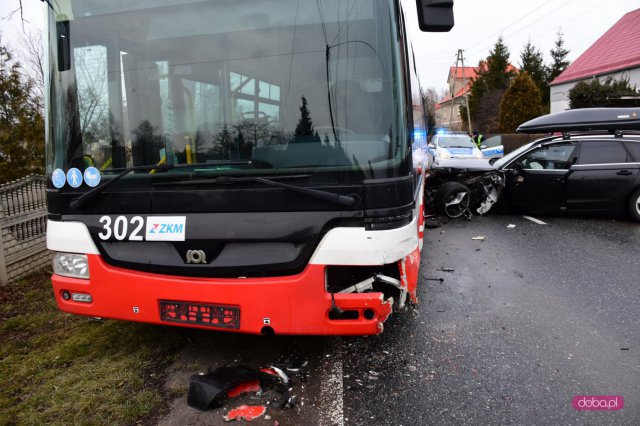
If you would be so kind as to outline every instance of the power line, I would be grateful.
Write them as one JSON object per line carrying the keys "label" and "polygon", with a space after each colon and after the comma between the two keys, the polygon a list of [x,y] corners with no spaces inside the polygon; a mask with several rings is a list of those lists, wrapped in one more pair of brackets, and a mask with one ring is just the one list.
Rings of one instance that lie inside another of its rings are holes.
{"label": "power line", "polygon": [[501,34],[507,29],[522,21],[524,19],[528,17],[533,13],[539,10],[554,0],[549,0],[537,7],[531,10],[509,25],[503,28],[499,31],[484,39],[472,45],[467,47],[467,50],[473,49],[477,46],[482,44],[488,40],[492,39],[496,36]]}
{"label": "power line", "polygon": [[[568,0],[556,8],[551,10],[547,13],[530,22],[525,26],[520,28],[513,32],[512,32],[505,36],[505,38],[513,36],[526,29],[533,24],[545,18],[560,9],[565,7],[576,0]],[[472,56],[477,54],[490,47],[485,45],[485,47],[471,51],[467,56]],[[545,3],[546,4],[549,2]],[[469,50],[471,49],[466,49]]]}

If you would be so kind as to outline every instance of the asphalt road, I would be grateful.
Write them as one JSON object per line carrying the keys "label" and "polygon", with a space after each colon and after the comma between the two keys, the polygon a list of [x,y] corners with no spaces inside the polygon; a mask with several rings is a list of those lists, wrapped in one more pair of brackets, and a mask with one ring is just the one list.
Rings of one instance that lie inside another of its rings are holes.
{"label": "asphalt road", "polygon": [[[405,312],[397,312],[387,321],[383,335],[363,338],[309,338],[282,337],[270,338],[190,331],[192,342],[172,369],[169,386],[177,396],[170,413],[160,424],[223,424],[222,415],[242,402],[252,404],[264,402],[247,397],[229,403],[220,409],[201,414],[185,405],[189,374],[224,365],[262,365],[284,361],[292,355],[309,362],[309,381],[296,383],[292,389],[298,397],[298,406],[288,410],[268,409],[269,419],[254,420],[257,425],[321,424],[411,425],[420,424],[640,424],[640,225],[625,221],[573,218],[538,218],[547,223],[542,226],[520,216],[474,217],[471,222],[452,222],[426,232],[419,292],[420,305]],[[621,411],[577,411],[572,408],[571,399],[577,395],[621,395],[626,403]],[[485,236],[486,241],[472,241],[472,237]]]}

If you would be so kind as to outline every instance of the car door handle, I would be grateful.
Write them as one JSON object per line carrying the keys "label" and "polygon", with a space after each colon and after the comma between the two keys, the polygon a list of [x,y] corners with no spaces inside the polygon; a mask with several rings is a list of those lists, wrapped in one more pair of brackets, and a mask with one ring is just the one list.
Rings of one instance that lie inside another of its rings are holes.
{"label": "car door handle", "polygon": [[616,173],[618,174],[616,175],[627,176],[634,174],[630,171],[626,170],[623,170]]}
{"label": "car door handle", "polygon": [[561,178],[552,178],[548,181],[551,183],[560,183],[564,180]]}

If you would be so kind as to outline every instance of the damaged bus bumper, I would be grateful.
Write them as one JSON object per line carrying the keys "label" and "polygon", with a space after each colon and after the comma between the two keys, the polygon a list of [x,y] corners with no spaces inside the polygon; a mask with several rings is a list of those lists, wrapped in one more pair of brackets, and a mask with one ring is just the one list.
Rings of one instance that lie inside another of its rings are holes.
{"label": "damaged bus bumper", "polygon": [[[384,323],[392,311],[393,298],[385,300],[382,293],[334,293],[335,304],[341,311],[357,312],[357,318],[331,319],[332,295],[325,291],[325,267],[321,265],[309,265],[304,272],[296,276],[246,279],[225,279],[181,278],[136,272],[134,273],[107,265],[98,254],[88,256],[92,279],[86,280],[53,275],[52,280],[55,296],[60,310],[80,315],[151,323],[233,331],[256,334],[370,335],[382,332]],[[75,301],[68,294],[81,294],[90,295],[91,303]]]}

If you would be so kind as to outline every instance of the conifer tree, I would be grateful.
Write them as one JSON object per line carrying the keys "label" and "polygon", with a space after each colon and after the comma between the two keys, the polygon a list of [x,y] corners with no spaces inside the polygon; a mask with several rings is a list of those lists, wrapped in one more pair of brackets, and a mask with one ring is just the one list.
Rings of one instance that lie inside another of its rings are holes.
{"label": "conifer tree", "polygon": [[39,108],[40,100],[32,93],[33,81],[23,78],[22,66],[13,60],[12,54],[8,48],[0,43],[0,183],[19,178],[32,173],[44,173],[44,120]]}
{"label": "conifer tree", "polygon": [[552,62],[549,68],[549,72],[547,82],[550,83],[562,73],[571,63],[571,62],[566,59],[570,51],[564,47],[563,33],[560,30],[557,34],[558,37],[556,41],[554,47],[550,52],[552,58]]}
{"label": "conifer tree", "polygon": [[[511,69],[509,62],[510,54],[501,37],[497,41],[492,51],[485,61],[479,63],[477,75],[473,80],[469,100],[469,106],[473,122],[475,127],[486,133],[496,132],[497,131],[500,100],[504,92],[509,86],[510,82],[515,75],[515,71]],[[461,107],[461,114],[466,114],[466,110]]]}
{"label": "conifer tree", "polygon": [[500,125],[500,131],[503,133],[514,133],[519,125],[527,121],[540,116],[542,112],[540,91],[527,71],[520,73],[514,80],[503,96],[500,105],[499,121]]}
{"label": "conifer tree", "polygon": [[313,125],[308,107],[308,102],[305,96],[301,96],[302,104],[300,108],[300,117],[296,127],[294,135],[297,136],[313,136],[314,130]]}
{"label": "conifer tree", "polygon": [[482,70],[484,79],[485,79],[487,88],[490,89],[500,90],[507,89],[515,73],[511,70],[509,70],[509,65],[510,54],[508,48],[504,43],[502,38],[500,36],[486,60],[486,70]]}
{"label": "conifer tree", "polygon": [[550,93],[547,79],[548,71],[545,65],[542,52],[534,46],[530,40],[529,40],[523,49],[520,56],[521,60],[520,67],[520,71],[528,73],[540,91],[543,109],[549,102]]}

